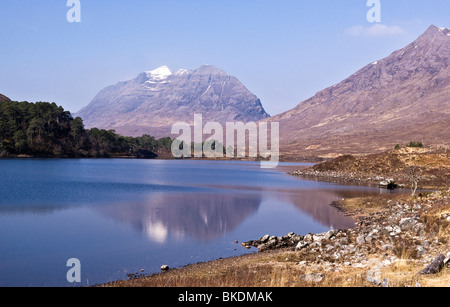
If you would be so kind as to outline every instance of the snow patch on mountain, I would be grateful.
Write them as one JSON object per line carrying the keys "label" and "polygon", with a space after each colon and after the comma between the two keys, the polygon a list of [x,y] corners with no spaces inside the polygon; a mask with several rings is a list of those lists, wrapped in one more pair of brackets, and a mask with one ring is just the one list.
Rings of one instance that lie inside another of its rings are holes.
{"label": "snow patch on mountain", "polygon": [[167,80],[168,77],[172,75],[172,73],[168,67],[166,66],[162,66],[152,71],[148,71],[144,72],[147,74],[148,81],[146,82],[151,83],[159,83]]}

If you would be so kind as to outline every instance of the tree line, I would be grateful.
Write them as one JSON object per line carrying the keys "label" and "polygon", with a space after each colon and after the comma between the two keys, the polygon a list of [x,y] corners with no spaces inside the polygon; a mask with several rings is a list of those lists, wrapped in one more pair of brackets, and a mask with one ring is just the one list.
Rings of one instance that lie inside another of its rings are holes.
{"label": "tree line", "polygon": [[74,118],[70,113],[54,103],[42,102],[31,103],[27,102],[5,101],[0,103],[0,157],[5,157],[23,155],[46,157],[107,157],[122,156],[154,158],[161,154],[169,154],[171,147],[172,141],[170,137],[157,139],[149,135],[144,135],[140,137],[127,137],[116,134],[114,130],[107,130],[94,128],[90,129],[84,129],[83,120],[79,117]]}

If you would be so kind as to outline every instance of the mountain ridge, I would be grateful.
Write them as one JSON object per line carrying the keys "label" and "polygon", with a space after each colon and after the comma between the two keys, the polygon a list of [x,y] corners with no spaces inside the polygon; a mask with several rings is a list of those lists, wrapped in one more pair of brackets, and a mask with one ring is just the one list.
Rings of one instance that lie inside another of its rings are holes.
{"label": "mountain ridge", "polygon": [[235,77],[216,67],[209,65],[204,65],[193,70],[180,69],[173,74],[167,66],[163,66],[151,71],[145,71],[141,73],[134,79],[120,82],[105,88],[97,94],[90,104],[77,113],[84,121],[87,127],[96,127],[106,129],[113,129],[124,135],[135,136],[145,134],[150,134],[156,137],[170,136],[172,124],[180,121],[192,123],[194,118],[194,114],[202,114],[205,121],[212,121],[223,123],[230,121],[257,121],[269,117],[258,98],[252,93]]}
{"label": "mountain ridge", "polygon": [[398,142],[402,144],[417,138],[425,138],[429,141],[444,141],[450,143],[450,137],[442,134],[443,126],[450,121],[450,111],[448,104],[450,97],[450,29],[431,26],[419,38],[405,47],[394,52],[385,58],[367,65],[342,81],[317,93],[290,110],[265,120],[280,123],[282,155],[297,155],[334,156],[347,153],[370,153],[386,150]]}

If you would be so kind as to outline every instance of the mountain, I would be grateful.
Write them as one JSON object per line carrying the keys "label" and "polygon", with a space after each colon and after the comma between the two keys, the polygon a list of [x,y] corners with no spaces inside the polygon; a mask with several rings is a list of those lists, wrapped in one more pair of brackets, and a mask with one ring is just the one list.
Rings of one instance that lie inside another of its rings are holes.
{"label": "mountain", "polygon": [[450,135],[448,128],[450,124],[450,29],[432,26],[415,41],[404,48],[396,51],[384,59],[371,63],[340,83],[319,92],[313,97],[301,103],[293,109],[267,120],[280,123],[280,139],[282,155],[287,156],[297,155],[330,157],[342,154],[357,154],[377,152],[392,148],[397,144],[403,145],[411,141],[422,141],[425,145],[450,143]]}
{"label": "mountain", "polygon": [[7,97],[1,94],[0,95],[0,102],[6,102],[11,100]]}
{"label": "mountain", "polygon": [[194,114],[203,114],[203,122],[212,121],[223,123],[230,121],[257,121],[269,117],[258,98],[253,94],[235,77],[214,66],[206,65],[191,71],[182,69],[172,73],[168,67],[164,66],[154,70],[141,73],[135,79],[119,83],[108,87],[99,92],[89,105],[76,114],[82,118],[87,128],[95,127],[105,129],[114,129],[118,133],[129,136],[139,136],[143,134],[149,134],[156,137],[171,136],[171,128],[174,123],[181,121],[193,124]]}

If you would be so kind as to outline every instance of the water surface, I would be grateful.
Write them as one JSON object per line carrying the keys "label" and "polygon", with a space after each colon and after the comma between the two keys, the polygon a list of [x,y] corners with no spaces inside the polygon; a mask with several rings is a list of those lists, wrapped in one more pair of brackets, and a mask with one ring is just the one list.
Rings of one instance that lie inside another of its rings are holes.
{"label": "water surface", "polygon": [[[92,285],[127,278],[127,274],[135,273],[144,268],[146,274],[157,272],[163,264],[174,267],[252,252],[234,243],[256,239],[266,234],[281,236],[291,232],[302,234],[323,232],[332,229],[353,227],[354,223],[328,204],[350,193],[379,193],[380,189],[307,180],[287,175],[286,170],[299,168],[301,164],[283,163],[276,169],[261,169],[258,162],[237,162],[94,159],[69,160],[7,159],[0,162],[0,286],[79,286]],[[71,258],[78,258],[81,262],[82,283],[71,284],[66,281],[66,261]]]}

